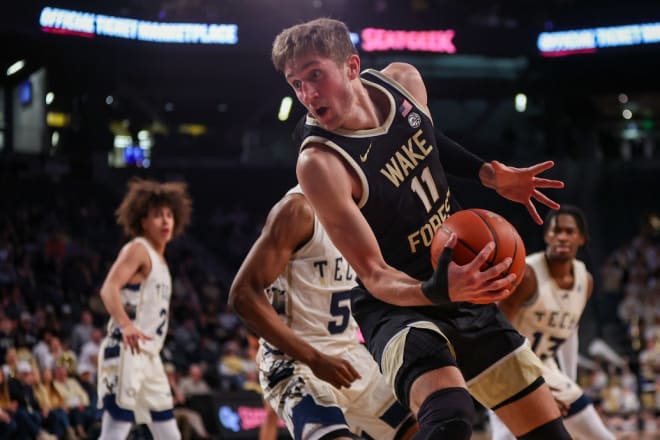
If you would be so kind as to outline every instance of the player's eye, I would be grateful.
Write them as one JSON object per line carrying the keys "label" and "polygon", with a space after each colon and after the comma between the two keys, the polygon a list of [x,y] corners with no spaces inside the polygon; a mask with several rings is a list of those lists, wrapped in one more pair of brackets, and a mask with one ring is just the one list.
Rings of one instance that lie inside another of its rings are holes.
{"label": "player's eye", "polygon": [[301,88],[302,82],[299,80],[295,80],[291,82],[292,87],[297,90],[299,90]]}

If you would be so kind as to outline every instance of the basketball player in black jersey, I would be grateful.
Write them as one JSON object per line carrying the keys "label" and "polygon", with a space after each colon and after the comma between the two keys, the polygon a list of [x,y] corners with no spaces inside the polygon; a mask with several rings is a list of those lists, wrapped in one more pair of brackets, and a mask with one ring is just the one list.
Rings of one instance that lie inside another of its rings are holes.
{"label": "basketball player in black jersey", "polygon": [[[479,270],[495,246],[491,242],[467,265],[459,266],[449,260],[457,238],[453,236],[441,257],[436,271],[431,270],[429,246],[434,232],[450,214],[460,208],[450,195],[443,166],[472,176],[504,197],[525,205],[537,224],[542,222],[532,202],[532,198],[555,209],[559,206],[540,192],[539,188],[562,188],[562,182],[536,177],[554,165],[550,161],[527,168],[512,168],[495,161],[486,163],[444,138],[436,139],[427,104],[426,88],[419,72],[411,65],[395,62],[381,71],[360,71],[360,61],[344,22],[328,19],[319,19],[283,30],[273,42],[272,60],[308,111],[296,170],[300,184],[333,242],[358,274],[360,282],[352,297],[353,312],[363,332],[368,347],[401,402],[409,406],[417,416],[420,427],[416,439],[470,439],[474,409],[468,391],[486,407],[493,409],[519,439],[570,439],[547,385],[542,381],[540,361],[493,303],[509,295],[516,275],[501,277],[510,259],[483,271]],[[452,163],[440,163],[450,156]]]}

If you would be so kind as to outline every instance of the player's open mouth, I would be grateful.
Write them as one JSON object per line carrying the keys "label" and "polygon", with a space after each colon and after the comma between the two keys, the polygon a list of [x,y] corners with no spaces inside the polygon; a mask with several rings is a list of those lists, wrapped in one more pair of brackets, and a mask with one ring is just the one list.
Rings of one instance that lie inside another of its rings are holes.
{"label": "player's open mouth", "polygon": [[328,107],[320,107],[316,109],[315,112],[318,115],[316,116],[322,117],[327,113],[328,109]]}

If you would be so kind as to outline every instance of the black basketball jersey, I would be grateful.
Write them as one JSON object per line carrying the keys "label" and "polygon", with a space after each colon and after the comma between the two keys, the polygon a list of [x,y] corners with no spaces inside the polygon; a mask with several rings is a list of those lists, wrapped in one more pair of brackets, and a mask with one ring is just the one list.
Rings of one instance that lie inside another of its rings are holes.
{"label": "black basketball jersey", "polygon": [[390,103],[390,108],[383,124],[377,128],[365,130],[353,130],[337,129],[331,132],[320,127],[314,118],[307,116],[301,149],[313,142],[323,144],[341,155],[359,177],[362,187],[362,197],[358,205],[375,234],[386,262],[392,266],[418,279],[427,279],[432,272],[430,261],[430,244],[435,232],[448,216],[459,208],[451,196],[436,144],[433,125],[429,114],[400,84],[378,71],[369,69],[361,73],[361,80],[366,87],[376,89],[384,93]]}

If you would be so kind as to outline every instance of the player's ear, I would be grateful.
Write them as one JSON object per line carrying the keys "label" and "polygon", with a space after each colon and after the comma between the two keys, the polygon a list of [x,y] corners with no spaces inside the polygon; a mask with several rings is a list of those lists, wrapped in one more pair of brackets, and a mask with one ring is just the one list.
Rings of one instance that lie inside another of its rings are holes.
{"label": "player's ear", "polygon": [[360,59],[357,54],[353,54],[348,57],[346,64],[348,73],[349,80],[352,80],[358,77],[360,72]]}

